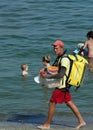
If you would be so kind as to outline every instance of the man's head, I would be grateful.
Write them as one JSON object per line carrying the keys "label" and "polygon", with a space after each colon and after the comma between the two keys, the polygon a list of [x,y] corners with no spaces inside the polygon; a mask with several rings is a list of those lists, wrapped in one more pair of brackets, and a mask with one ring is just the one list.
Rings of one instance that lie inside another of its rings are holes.
{"label": "man's head", "polygon": [[53,43],[54,50],[57,56],[58,55],[59,56],[63,54],[64,50],[64,43],[60,40],[58,40]]}

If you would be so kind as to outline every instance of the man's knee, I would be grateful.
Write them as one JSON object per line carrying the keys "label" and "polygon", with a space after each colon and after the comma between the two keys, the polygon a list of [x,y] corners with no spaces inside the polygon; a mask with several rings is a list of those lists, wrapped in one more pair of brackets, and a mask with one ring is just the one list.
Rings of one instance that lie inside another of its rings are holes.
{"label": "man's knee", "polygon": [[55,102],[51,102],[50,100],[49,105],[50,106],[55,106],[57,104]]}
{"label": "man's knee", "polygon": [[66,104],[69,108],[71,105],[72,104],[74,103],[72,101],[68,101],[67,103],[66,101]]}

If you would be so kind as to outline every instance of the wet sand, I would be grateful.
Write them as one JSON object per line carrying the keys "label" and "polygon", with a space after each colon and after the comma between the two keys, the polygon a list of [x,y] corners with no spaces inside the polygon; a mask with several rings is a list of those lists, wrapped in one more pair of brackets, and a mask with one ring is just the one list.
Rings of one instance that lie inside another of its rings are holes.
{"label": "wet sand", "polygon": [[[37,126],[31,124],[27,124],[15,123],[14,123],[0,122],[0,130],[39,130],[37,127]],[[76,128],[68,127],[66,127],[62,126],[64,127],[60,126],[54,126],[52,124],[50,130],[72,130]],[[93,126],[92,125],[90,126],[91,125],[87,125],[79,129],[82,130],[93,130]]]}

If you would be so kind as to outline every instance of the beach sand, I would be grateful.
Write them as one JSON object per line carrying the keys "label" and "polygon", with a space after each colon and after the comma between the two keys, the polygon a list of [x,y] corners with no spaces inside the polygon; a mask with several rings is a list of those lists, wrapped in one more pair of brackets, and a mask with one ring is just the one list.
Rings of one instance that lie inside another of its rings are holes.
{"label": "beach sand", "polygon": [[[30,124],[14,123],[2,122],[0,122],[0,130],[39,130],[36,125]],[[50,130],[74,130],[75,128],[70,127],[66,127],[62,126],[64,127],[60,126],[54,126],[52,124]],[[91,125],[86,125],[86,126],[81,128],[80,130],[93,130],[93,126],[92,125],[90,126]]]}
{"label": "beach sand", "polygon": [[[37,127],[37,126],[42,125],[45,120],[46,120],[46,116],[42,114],[35,114],[27,115],[17,114],[13,114],[11,115],[3,116],[3,118],[0,118],[3,120],[0,120],[0,130],[40,130]],[[77,122],[76,118],[69,116],[71,117],[67,116],[57,117],[55,116],[52,121],[51,123],[50,130],[75,130],[76,125],[77,127]],[[88,116],[84,116],[85,122],[86,122],[86,126],[85,126],[79,129],[82,130],[93,130],[93,116],[87,115]]]}

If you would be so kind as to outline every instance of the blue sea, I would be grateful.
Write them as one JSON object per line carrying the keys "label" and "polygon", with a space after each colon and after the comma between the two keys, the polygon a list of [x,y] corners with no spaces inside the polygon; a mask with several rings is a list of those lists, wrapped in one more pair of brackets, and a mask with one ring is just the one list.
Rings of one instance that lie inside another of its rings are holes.
{"label": "blue sea", "polygon": [[[40,124],[44,122],[47,116],[48,108],[48,103],[52,93],[53,89],[49,89],[41,85],[34,82],[34,77],[38,75],[39,70],[43,67],[42,64],[42,56],[47,55],[51,55],[51,65],[56,57],[53,51],[52,43],[59,39],[63,41],[68,54],[71,53],[72,50],[77,48],[77,44],[82,42],[84,43],[86,39],[86,35],[88,31],[93,30],[93,0],[88,0],[83,1],[79,0],[78,1],[74,0],[15,0],[17,1],[11,0],[1,0],[0,3],[0,121],[15,122],[36,124]],[[72,94],[73,100],[78,107],[81,113],[85,120],[88,124],[92,124],[93,122],[93,73],[87,70],[86,71],[84,81],[81,87],[76,93],[74,86],[70,90]],[[72,113],[70,109],[64,104],[60,105],[57,105],[56,113],[53,119],[52,124],[57,125],[74,125],[78,122],[75,117]],[[29,74],[27,78],[23,78],[21,75],[21,64],[27,63],[29,67]]]}

